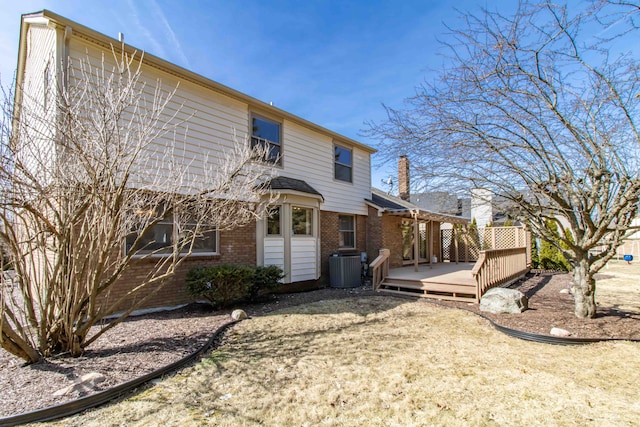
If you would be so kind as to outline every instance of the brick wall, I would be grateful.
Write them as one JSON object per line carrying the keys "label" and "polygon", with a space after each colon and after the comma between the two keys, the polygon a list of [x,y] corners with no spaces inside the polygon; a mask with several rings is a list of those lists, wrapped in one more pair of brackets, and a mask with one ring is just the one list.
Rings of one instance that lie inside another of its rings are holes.
{"label": "brick wall", "polygon": [[[320,235],[321,243],[320,253],[321,259],[321,272],[323,283],[329,283],[329,258],[332,253],[343,252],[339,250],[339,217],[340,213],[324,211],[320,211],[321,231]],[[353,252],[358,254],[367,250],[367,217],[362,215],[356,215],[356,248],[352,249],[344,250],[344,252]]]}
{"label": "brick wall", "polygon": [[378,256],[379,250],[383,248],[382,217],[378,215],[378,210],[370,206],[368,209],[368,217],[366,218],[367,234],[367,241],[366,250],[370,264]]}
{"label": "brick wall", "polygon": [[409,161],[407,157],[403,155],[401,155],[398,160],[398,186],[399,196],[402,200],[409,201],[410,199],[410,172]]}
{"label": "brick wall", "polygon": [[[219,255],[211,256],[192,256],[184,260],[175,273],[176,274],[157,290],[158,286],[153,286],[141,292],[126,303],[118,307],[118,311],[124,310],[143,297],[156,290],[158,291],[142,304],[141,308],[172,306],[191,302],[194,300],[185,292],[185,276],[191,268],[199,266],[208,266],[226,263],[237,264],[256,265],[256,247],[255,222],[246,226],[230,231],[221,231],[219,239]],[[146,260],[134,260],[130,266],[119,280],[114,284],[107,297],[109,302],[114,302],[143,281],[147,276],[158,260],[148,259]]]}
{"label": "brick wall", "polygon": [[390,250],[390,268],[402,267],[403,263],[402,256],[403,251],[403,247],[401,225],[402,217],[384,215],[382,218],[382,247]]}

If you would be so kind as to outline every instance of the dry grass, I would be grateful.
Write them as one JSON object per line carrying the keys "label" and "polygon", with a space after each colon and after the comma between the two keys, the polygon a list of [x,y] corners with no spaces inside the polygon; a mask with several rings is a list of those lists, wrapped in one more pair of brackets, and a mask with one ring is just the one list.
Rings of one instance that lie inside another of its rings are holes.
{"label": "dry grass", "polygon": [[596,281],[596,297],[598,304],[606,307],[610,307],[621,310],[640,313],[640,263],[636,261],[631,264],[621,261],[617,262],[609,262],[605,268],[600,273],[601,278]]}
{"label": "dry grass", "polygon": [[410,301],[388,297],[361,297],[315,303],[242,322],[231,330],[225,343],[202,362],[125,401],[64,420],[63,425],[222,425],[324,426],[503,425],[635,425],[640,417],[640,402],[637,397],[637,386],[640,382],[640,344],[621,342],[572,347],[551,346],[513,339],[493,330],[484,320],[467,312],[439,307],[422,301]]}

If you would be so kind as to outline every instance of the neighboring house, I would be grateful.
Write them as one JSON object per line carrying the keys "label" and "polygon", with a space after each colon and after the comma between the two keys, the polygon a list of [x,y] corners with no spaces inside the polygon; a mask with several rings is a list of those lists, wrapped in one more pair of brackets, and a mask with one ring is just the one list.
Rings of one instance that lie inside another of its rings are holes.
{"label": "neighboring house", "polygon": [[[370,256],[375,256],[379,247],[372,246],[367,240],[367,219],[371,209],[371,168],[370,157],[375,149],[244,94],[145,52],[142,71],[144,80],[154,82],[159,79],[168,88],[179,87],[168,108],[180,106],[198,112],[190,121],[186,144],[190,150],[207,150],[207,156],[223,155],[219,150],[230,149],[236,141],[235,134],[249,136],[252,144],[264,144],[269,146],[279,177],[270,183],[270,187],[281,195],[269,218],[236,230],[218,232],[207,236],[206,249],[194,254],[182,266],[176,277],[148,302],[147,306],[173,305],[190,301],[184,290],[184,273],[193,266],[220,263],[241,263],[253,265],[279,265],[286,273],[285,283],[316,282],[327,278],[329,257],[333,253],[371,251]],[[119,46],[121,42],[44,9],[40,12],[23,15],[20,36],[17,83],[31,98],[46,104],[50,88],[65,84],[62,71],[67,62],[89,57],[98,61],[102,54],[111,56],[111,46]],[[139,261],[131,274],[113,292],[114,296],[135,285],[136,277],[143,277],[151,264]],[[163,231],[171,230],[172,224],[162,223]]]}

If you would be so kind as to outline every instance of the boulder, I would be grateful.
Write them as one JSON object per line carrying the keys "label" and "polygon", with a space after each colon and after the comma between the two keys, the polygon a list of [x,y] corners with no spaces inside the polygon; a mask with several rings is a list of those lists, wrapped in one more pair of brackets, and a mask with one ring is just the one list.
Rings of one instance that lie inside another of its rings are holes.
{"label": "boulder", "polygon": [[528,308],[528,301],[525,295],[521,292],[515,289],[499,288],[493,288],[488,291],[482,296],[479,310],[492,313],[520,313]]}
{"label": "boulder", "polygon": [[554,336],[563,337],[568,337],[572,335],[570,332],[564,329],[560,328],[553,327],[550,331],[550,335]]}
{"label": "boulder", "polygon": [[232,320],[236,321],[244,319],[247,319],[248,317],[245,311],[240,309],[235,309],[231,314],[231,316]]}

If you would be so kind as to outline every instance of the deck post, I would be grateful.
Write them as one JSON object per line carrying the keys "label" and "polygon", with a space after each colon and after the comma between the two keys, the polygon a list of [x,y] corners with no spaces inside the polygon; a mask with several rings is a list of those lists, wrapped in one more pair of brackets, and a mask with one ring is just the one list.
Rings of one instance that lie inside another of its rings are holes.
{"label": "deck post", "polygon": [[413,226],[414,230],[414,246],[413,250],[414,250],[413,256],[414,262],[414,271],[417,272],[419,263],[419,237],[418,218],[418,214],[416,211],[412,211],[413,220],[414,220]]}
{"label": "deck post", "polygon": [[465,262],[468,263],[469,261],[469,243],[468,228],[465,223],[463,227],[463,235],[465,243]]}
{"label": "deck post", "polygon": [[433,235],[433,221],[429,219],[429,233],[426,233],[429,235],[429,239],[427,239],[427,257],[429,260],[429,268],[433,268],[433,262],[431,261],[433,258],[433,246],[434,242]]}
{"label": "deck post", "polygon": [[453,230],[452,237],[454,240],[455,260],[456,264],[459,264],[459,251],[458,236],[456,231],[457,227],[454,223],[452,229]]}

